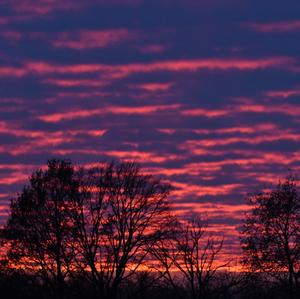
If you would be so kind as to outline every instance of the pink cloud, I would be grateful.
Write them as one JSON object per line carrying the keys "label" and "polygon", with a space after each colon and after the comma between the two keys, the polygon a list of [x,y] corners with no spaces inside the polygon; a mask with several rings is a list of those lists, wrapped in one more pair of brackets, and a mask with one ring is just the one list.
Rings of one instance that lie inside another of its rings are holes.
{"label": "pink cloud", "polygon": [[37,0],[21,0],[23,1],[15,0],[2,0],[1,4],[7,4],[15,14],[9,17],[5,18],[0,17],[0,24],[4,24],[13,23],[17,21],[24,21],[31,20],[37,18],[54,15],[57,12],[66,11],[70,11],[79,12],[84,9],[88,7],[94,6],[99,9],[104,6],[113,6],[117,5],[124,6],[135,6],[139,4],[141,0],[87,0],[83,1],[79,0]]}
{"label": "pink cloud", "polygon": [[153,163],[161,163],[174,160],[180,160],[182,157],[175,155],[165,154],[167,155],[159,155],[155,153],[150,152],[138,151],[105,151],[104,154],[112,157],[124,160],[134,160],[138,162],[145,162],[145,161]]}
{"label": "pink cloud", "polygon": [[177,182],[172,181],[172,184],[176,189],[172,194],[177,197],[182,198],[192,196],[197,196],[201,197],[211,195],[211,196],[220,195],[224,195],[232,193],[233,190],[240,187],[242,185],[238,184],[231,184],[215,186],[208,186],[194,185],[185,183]]}
{"label": "pink cloud", "polygon": [[76,87],[80,86],[93,87],[101,87],[105,86],[110,83],[99,79],[56,79],[50,78],[52,79],[46,79],[42,81],[45,83],[63,87]]}
{"label": "pink cloud", "polygon": [[[5,31],[1,31],[0,33],[0,37],[1,37],[13,43],[17,42],[21,39],[22,35],[22,33],[18,31],[12,30],[9,30]],[[1,25],[1,21],[0,23]]]}
{"label": "pink cloud", "polygon": [[300,95],[300,87],[296,87],[296,88],[284,90],[272,90],[265,93],[268,96],[274,98],[281,98],[285,99],[290,97]]}
{"label": "pink cloud", "polygon": [[49,103],[56,103],[60,101],[65,98],[80,99],[93,98],[98,97],[102,97],[106,96],[110,94],[110,92],[96,91],[93,89],[88,89],[90,90],[82,91],[76,91],[69,90],[61,92],[57,92],[56,97],[54,98],[50,98],[46,99],[46,102]]}
{"label": "pink cloud", "polygon": [[101,48],[127,41],[136,37],[136,33],[129,32],[127,29],[112,29],[110,30],[82,30],[78,32],[71,33],[67,32],[60,34],[52,43],[53,46],[57,48],[69,48],[75,50],[83,50],[97,48]]}
{"label": "pink cloud", "polygon": [[9,23],[9,19],[6,17],[1,16],[0,19],[0,23],[1,25],[5,25],[5,24]]}
{"label": "pink cloud", "polygon": [[296,20],[292,21],[284,21],[280,22],[264,23],[254,23],[248,24],[248,27],[252,29],[253,30],[258,31],[263,33],[276,32],[287,32],[296,31],[300,30],[300,20]]}
{"label": "pink cloud", "polygon": [[160,83],[156,82],[158,83],[147,83],[136,85],[130,85],[133,87],[142,89],[146,91],[153,92],[161,91],[165,91],[171,88],[173,84],[174,83]]}
{"label": "pink cloud", "polygon": [[211,59],[180,60],[166,61],[140,64],[136,64],[126,65],[120,66],[120,70],[126,73],[132,73],[162,71],[169,71],[173,72],[184,71],[196,71],[202,69],[208,69],[215,70],[213,69],[226,70],[234,69],[241,70],[246,70],[261,69],[271,67],[275,67],[282,66],[286,63],[291,63],[293,59],[286,57],[278,57],[276,58],[254,59],[217,59],[219,58]]}
{"label": "pink cloud", "polygon": [[251,59],[219,59],[221,58],[209,59],[181,60],[175,60],[145,63],[139,63],[120,65],[92,64],[59,65],[46,63],[48,62],[36,61],[27,62],[21,67],[0,67],[0,76],[15,76],[17,77],[32,74],[44,75],[55,74],[74,74],[97,73],[104,73],[106,78],[115,79],[126,77],[133,74],[142,73],[147,73],[163,71],[174,72],[193,72],[203,69],[216,70],[220,70],[224,71],[229,70],[250,70],[270,68],[277,68],[290,69],[295,61],[293,58],[287,57],[275,57],[271,58]]}
{"label": "pink cloud", "polygon": [[28,178],[28,174],[18,171],[14,171],[16,172],[10,172],[10,174],[2,178],[0,176],[0,185],[11,185],[22,182],[26,181]]}
{"label": "pink cloud", "polygon": [[85,109],[64,112],[46,115],[38,116],[39,119],[45,122],[59,122],[64,120],[68,120],[82,118],[99,115],[111,114],[115,114],[132,115],[130,114],[144,115],[151,114],[163,111],[167,112],[173,110],[179,109],[181,105],[177,104],[170,105],[164,105],[142,106],[138,107],[138,106],[129,107],[123,106],[109,106],[98,109],[85,110]]}
{"label": "pink cloud", "polygon": [[[67,130],[61,131],[47,132],[47,140],[51,143],[56,143],[55,140],[59,141],[58,143],[63,140],[65,140],[69,137],[75,137],[82,134],[99,137],[103,136],[107,131],[108,130],[103,129],[99,129],[95,130],[89,129],[91,130]],[[19,127],[15,124],[11,125],[9,123],[2,121],[0,121],[0,133],[8,134],[19,137],[23,137],[35,139],[36,138],[40,139],[44,139],[45,135],[45,131],[33,130],[25,130]],[[1,164],[0,167],[1,169]]]}
{"label": "pink cloud", "polygon": [[28,74],[28,72],[23,68],[14,67],[6,66],[1,66],[0,69],[0,76],[3,77],[22,77]]}
{"label": "pink cloud", "polygon": [[274,130],[278,130],[279,129],[275,124],[269,123],[261,124],[249,127],[245,126],[237,127],[231,127],[216,129],[196,129],[192,131],[198,134],[225,134],[233,134],[237,133],[244,134],[253,134],[259,132],[274,132]]}
{"label": "pink cloud", "polygon": [[[15,156],[28,153],[35,153],[59,147],[61,145],[79,141],[83,138],[85,138],[88,136],[97,137],[101,137],[108,131],[104,129],[76,130],[68,130],[49,132],[45,133],[44,131],[32,130],[25,130],[15,125],[9,125],[3,122],[0,122],[0,133],[8,134],[14,136],[19,137],[26,138],[26,140],[21,147],[17,144],[12,144],[4,146],[0,146],[0,153],[9,153]],[[4,168],[8,168],[5,165]]]}
{"label": "pink cloud", "polygon": [[237,143],[256,144],[260,144],[266,142],[270,142],[286,140],[298,141],[300,138],[300,134],[292,133],[288,132],[281,134],[277,131],[272,134],[267,134],[269,135],[264,134],[256,136],[242,137],[232,137],[216,139],[215,138],[209,139],[210,138],[204,139],[188,140],[183,144],[180,145],[180,148],[189,150],[191,153],[196,154],[198,150],[202,151],[202,147],[208,148],[212,147],[229,145]]}
{"label": "pink cloud", "polygon": [[[134,150],[123,151],[119,150],[112,150],[104,151],[106,150],[89,149],[91,148],[85,149],[79,149],[73,148],[75,149],[55,149],[55,154],[63,155],[78,154],[90,155],[105,156],[112,158],[132,161],[133,160],[139,163],[143,163],[146,161],[152,163],[158,164],[176,160],[181,160],[182,156],[177,155],[173,154],[174,155],[166,154],[159,154],[154,152],[150,152]],[[86,166],[94,166],[97,164],[88,164]]]}
{"label": "pink cloud", "polygon": [[[191,203],[176,203],[176,202],[171,205],[176,211],[184,213],[186,210],[195,212],[201,214],[204,212],[208,215],[209,219],[218,218],[222,218],[226,217],[239,220],[243,217],[243,213],[250,210],[251,206],[244,204],[234,205],[230,204],[214,203],[207,202]],[[218,188],[218,186],[215,187]]]}
{"label": "pink cloud", "polygon": [[[268,153],[257,151],[244,151],[240,154],[244,155],[244,157],[228,159],[221,160],[221,161],[204,162],[191,163],[184,165],[183,169],[186,170],[185,174],[201,175],[201,172],[212,173],[219,171],[221,171],[223,167],[230,165],[238,165],[240,169],[247,170],[247,175],[249,171],[249,178],[251,175],[250,169],[254,169],[258,166],[263,165],[263,166],[276,164],[279,165],[288,165],[292,163],[300,161],[300,153],[298,152],[291,154],[272,153]],[[256,181],[256,172],[253,177]],[[243,178],[242,175],[238,174],[240,178]],[[235,151],[230,151],[231,154]],[[227,152],[224,150],[223,154]],[[274,183],[274,177],[273,180]]]}
{"label": "pink cloud", "polygon": [[18,13],[22,14],[39,15],[45,15],[50,13],[54,11],[65,10],[69,10],[78,9],[84,6],[83,2],[68,0],[61,1],[55,0],[39,0],[38,2],[34,0],[24,0],[20,1],[16,0],[3,0],[8,4],[9,4],[12,9]]}
{"label": "pink cloud", "polygon": [[[183,116],[188,117],[195,117],[216,118],[221,117],[227,115],[237,115],[241,113],[269,113],[273,114],[276,113],[283,114],[291,116],[298,116],[300,113],[300,106],[296,106],[291,104],[275,104],[271,105],[267,104],[257,104],[251,100],[246,100],[240,104],[233,105],[229,105],[219,109],[200,108],[190,109],[182,109],[180,112]],[[293,91],[293,94],[298,93],[295,91]]]}
{"label": "pink cloud", "polygon": [[168,48],[168,46],[164,45],[156,44],[153,44],[145,46],[139,48],[139,50],[141,53],[148,54],[157,54],[165,52]]}
{"label": "pink cloud", "polygon": [[163,133],[168,135],[172,135],[175,134],[176,130],[174,129],[170,129],[167,128],[163,129],[157,129],[158,132]]}
{"label": "pink cloud", "polygon": [[244,112],[265,113],[274,113],[285,114],[291,116],[298,116],[300,113],[300,106],[297,106],[289,104],[270,105],[266,104],[245,104],[247,105],[243,105],[237,106],[236,110],[237,114],[239,112]]}
{"label": "pink cloud", "polygon": [[197,108],[195,109],[190,109],[182,110],[181,113],[182,115],[187,116],[193,116],[193,117],[197,116],[201,116],[209,118],[220,117],[226,115],[230,113],[230,111],[223,109],[225,110],[219,109],[221,110],[211,109],[205,109]]}

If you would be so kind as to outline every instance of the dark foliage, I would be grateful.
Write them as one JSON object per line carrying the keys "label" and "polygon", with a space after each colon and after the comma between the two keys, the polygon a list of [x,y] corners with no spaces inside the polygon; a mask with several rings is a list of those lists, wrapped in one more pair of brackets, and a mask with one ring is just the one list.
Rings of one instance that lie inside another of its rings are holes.
{"label": "dark foliage", "polygon": [[120,287],[124,284],[141,269],[149,267],[151,263],[150,250],[158,241],[167,237],[174,219],[170,214],[167,197],[171,189],[170,185],[149,175],[142,174],[137,164],[127,162],[104,164],[88,169],[74,167],[70,161],[60,160],[49,160],[45,170],[38,170],[30,178],[29,185],[25,186],[16,199],[12,200],[10,216],[2,234],[8,248],[7,252],[10,268],[23,268],[27,276],[33,275],[37,277],[44,287],[49,288],[51,294],[59,298],[65,298],[68,287],[72,282],[73,289],[83,288],[83,283],[88,286],[88,292],[92,292],[95,297],[108,298],[116,298]]}
{"label": "dark foliage", "polygon": [[280,182],[274,190],[260,193],[248,199],[253,207],[251,213],[248,214],[242,229],[242,246],[244,253],[243,263],[254,272],[259,272],[268,274],[275,280],[288,287],[290,295],[290,297],[294,297],[299,291],[300,267],[300,191],[295,177],[288,177],[284,182]]}
{"label": "dark foliage", "polygon": [[245,220],[242,231],[243,262],[246,272],[240,273],[227,271],[231,261],[222,260],[223,239],[208,233],[206,222],[199,218],[188,221],[184,219],[179,220],[171,214],[168,197],[172,189],[170,185],[150,175],[143,174],[137,164],[129,162],[113,162],[92,168],[74,167],[69,160],[48,160],[47,168],[34,172],[20,194],[11,202],[10,213],[6,226],[0,230],[0,235],[3,257],[0,263],[0,293],[2,298],[80,299],[140,299],[181,298],[204,299],[299,298],[300,262],[300,194],[296,179],[290,176],[271,191],[260,193],[248,199],[253,208]]}

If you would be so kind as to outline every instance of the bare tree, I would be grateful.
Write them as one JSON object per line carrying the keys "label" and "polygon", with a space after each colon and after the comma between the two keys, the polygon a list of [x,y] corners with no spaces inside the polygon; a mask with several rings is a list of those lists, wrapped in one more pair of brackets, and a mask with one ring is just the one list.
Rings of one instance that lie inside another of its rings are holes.
{"label": "bare tree", "polygon": [[249,198],[249,202],[252,206],[252,211],[247,215],[243,225],[241,242],[244,253],[243,264],[253,271],[267,273],[280,278],[284,277],[288,274],[288,280],[291,297],[299,287],[300,269],[300,193],[296,178],[291,176],[286,178],[285,182],[279,182],[276,188],[270,191],[262,192]]}
{"label": "bare tree", "polygon": [[76,238],[80,254],[77,263],[81,269],[89,272],[96,290],[105,298],[113,298],[117,296],[120,285],[127,279],[135,274],[137,270],[147,270],[146,260],[149,262],[150,249],[169,232],[169,225],[172,220],[169,211],[169,205],[167,200],[170,190],[170,186],[151,176],[142,174],[138,165],[134,163],[125,162],[106,164],[87,171],[81,170],[81,198],[77,203],[77,209],[76,224],[78,228],[76,232]]}
{"label": "bare tree", "polygon": [[[179,279],[185,283],[190,295],[190,299],[200,299],[207,298],[209,292],[212,288],[214,283],[219,273],[218,271],[224,269],[229,265],[230,261],[223,262],[218,260],[223,244],[223,240],[218,240],[211,235],[207,235],[206,224],[199,217],[190,221],[179,224],[172,240],[167,239],[160,242],[153,250],[155,257],[161,262],[162,268],[165,272],[165,276],[176,290],[180,293],[179,285]],[[179,274],[176,280],[176,270]]]}
{"label": "bare tree", "polygon": [[59,298],[63,297],[64,282],[68,271],[67,270],[73,258],[72,252],[69,245],[72,229],[72,215],[74,212],[72,205],[74,198],[79,196],[79,187],[77,182],[74,178],[74,170],[71,162],[62,160],[49,160],[47,164],[47,169],[43,170],[39,170],[31,175],[29,185],[25,186],[16,199],[12,200],[10,208],[10,215],[6,226],[3,233],[7,241],[10,245],[8,253],[11,262],[17,267],[21,267],[28,271],[32,271],[40,274],[45,283],[50,283],[55,282],[54,288]]}

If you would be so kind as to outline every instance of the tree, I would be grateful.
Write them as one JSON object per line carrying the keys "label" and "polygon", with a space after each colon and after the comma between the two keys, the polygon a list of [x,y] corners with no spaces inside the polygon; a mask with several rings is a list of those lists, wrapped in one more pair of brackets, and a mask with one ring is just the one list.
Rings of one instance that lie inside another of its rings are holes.
{"label": "tree", "polygon": [[70,245],[70,239],[72,234],[74,209],[72,205],[75,199],[79,197],[79,185],[74,176],[74,169],[70,161],[52,159],[47,162],[47,169],[34,172],[30,178],[29,185],[26,185],[16,199],[12,200],[10,208],[10,215],[6,226],[4,230],[5,237],[10,244],[8,252],[10,262],[14,263],[16,267],[21,267],[27,270],[40,274],[46,284],[50,284],[54,281],[55,283],[54,288],[58,297],[63,297],[64,282],[73,258],[72,251]]}
{"label": "tree", "polygon": [[78,251],[77,260],[78,269],[85,272],[86,277],[90,276],[96,292],[103,298],[116,298],[121,284],[139,271],[147,269],[147,262],[149,266],[150,249],[167,235],[173,218],[170,216],[167,198],[171,189],[170,185],[150,175],[143,174],[137,164],[129,162],[102,164],[93,169],[83,169],[78,173],[81,189],[81,197],[75,202],[76,206],[75,223],[77,228],[75,231],[74,242]]}
{"label": "tree", "polygon": [[77,279],[79,285],[82,278],[93,285],[94,292],[104,298],[116,298],[121,284],[141,271],[149,269],[152,261],[150,257],[150,250],[158,241],[166,237],[174,220],[170,213],[167,197],[171,190],[171,186],[152,176],[143,174],[137,164],[129,162],[113,162],[109,164],[102,164],[94,168],[74,168],[69,160],[50,160],[47,164],[47,169],[34,172],[29,183],[11,204],[11,209],[8,221],[3,233],[9,246],[8,254],[9,262],[17,266],[41,275],[45,284],[55,283],[54,288],[58,297],[63,298],[67,280],[75,287]]}
{"label": "tree", "polygon": [[[190,221],[178,223],[177,229],[173,233],[173,239],[161,240],[153,250],[156,257],[161,263],[163,271],[166,271],[164,276],[180,294],[179,283],[172,271],[179,271],[181,278],[189,292],[190,299],[204,299],[211,295],[213,288],[216,293],[218,288],[222,288],[223,292],[225,289],[225,285],[221,284],[217,285],[220,270],[224,270],[231,263],[228,261],[222,262],[219,258],[223,245],[223,240],[218,240],[211,235],[207,235],[206,223],[198,217]],[[226,287],[229,288],[237,283],[227,276],[226,280]]]}
{"label": "tree", "polygon": [[243,264],[254,272],[264,272],[276,277],[281,278],[287,274],[290,294],[290,296],[299,289],[300,267],[300,192],[296,177],[291,176],[286,178],[284,182],[280,182],[275,188],[269,191],[264,191],[248,198],[252,208],[251,212],[247,215],[242,228],[241,235],[242,248],[244,252]]}

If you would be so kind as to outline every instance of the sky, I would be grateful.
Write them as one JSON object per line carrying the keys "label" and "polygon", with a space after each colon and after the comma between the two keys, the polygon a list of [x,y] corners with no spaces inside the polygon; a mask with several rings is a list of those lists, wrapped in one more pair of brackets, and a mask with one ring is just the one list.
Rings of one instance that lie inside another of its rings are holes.
{"label": "sky", "polygon": [[2,0],[0,4],[0,225],[6,222],[9,199],[22,189],[32,171],[44,165],[49,158],[69,158],[76,164],[92,165],[96,162],[114,159],[127,159],[139,162],[144,170],[171,182],[175,189],[171,197],[174,211],[179,215],[191,217],[203,212],[209,220],[211,230],[224,235],[228,253],[235,255],[240,251],[238,229],[248,207],[245,200],[248,195],[265,188],[292,172],[297,173],[300,168],[300,103],[300,0],[254,0],[163,0]]}

